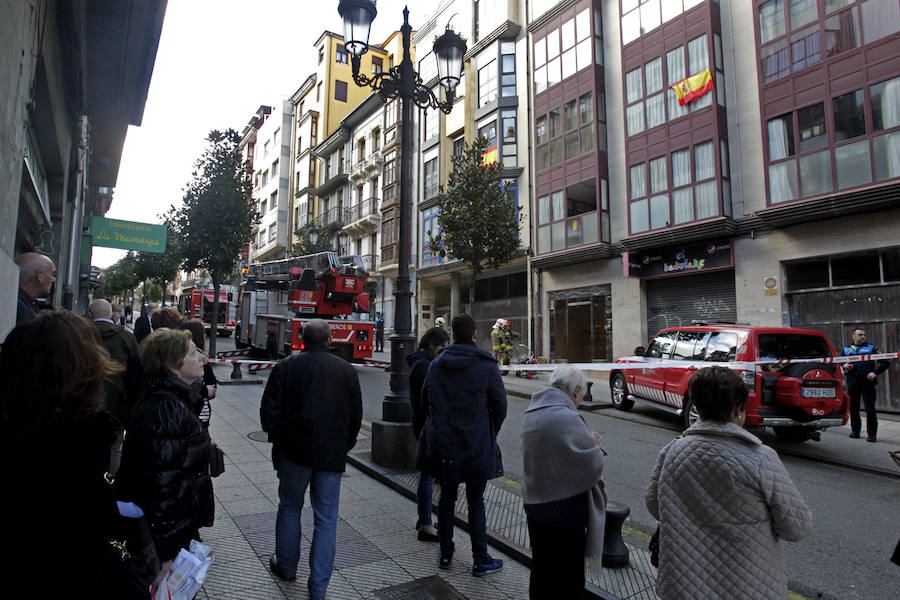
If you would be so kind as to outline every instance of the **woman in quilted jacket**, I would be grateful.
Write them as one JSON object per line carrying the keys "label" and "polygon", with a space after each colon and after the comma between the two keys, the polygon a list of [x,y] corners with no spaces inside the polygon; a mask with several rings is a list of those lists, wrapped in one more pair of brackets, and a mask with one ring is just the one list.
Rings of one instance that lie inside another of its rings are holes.
{"label": "woman in quilted jacket", "polygon": [[204,374],[201,351],[194,345],[189,331],[159,328],[142,341],[139,350],[147,381],[142,396],[127,422],[122,465],[115,482],[121,499],[132,501],[144,510],[161,561],[165,564],[176,556],[181,548],[188,548],[192,539],[198,539],[200,527],[211,521],[213,508],[212,485],[209,473],[209,438],[193,408],[198,405],[197,391],[190,385]]}
{"label": "woman in quilted jacket", "polygon": [[702,419],[663,448],[651,476],[646,501],[649,510],[660,522],[660,542],[657,593],[661,599],[725,599],[744,598],[784,600],[788,595],[786,566],[779,540],[798,541],[810,533],[813,523],[811,512],[776,453],[743,427],[748,394],[745,386],[735,371],[722,367],[708,367],[699,370],[690,380],[689,393]]}

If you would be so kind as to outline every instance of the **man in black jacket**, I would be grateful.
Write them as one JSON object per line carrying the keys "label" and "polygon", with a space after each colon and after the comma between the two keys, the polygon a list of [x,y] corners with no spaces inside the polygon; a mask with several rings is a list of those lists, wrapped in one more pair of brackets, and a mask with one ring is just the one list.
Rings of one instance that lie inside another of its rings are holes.
{"label": "man in black jacket", "polygon": [[153,330],[150,317],[152,312],[158,307],[155,303],[151,303],[143,307],[141,316],[135,320],[133,329],[135,338],[138,344],[145,338],[151,334]]}
{"label": "man in black jacket", "polygon": [[260,412],[262,426],[273,443],[273,462],[279,478],[279,503],[276,521],[276,550],[269,567],[276,576],[288,580],[295,579],[299,559],[301,530],[300,520],[306,488],[310,485],[310,500],[316,518],[309,561],[310,575],[307,585],[312,600],[324,599],[334,562],[341,473],[345,470],[346,454],[355,444],[362,417],[361,391],[355,368],[328,350],[331,340],[329,324],[316,318],[304,326],[302,336],[305,350],[281,362],[272,370],[263,395]]}
{"label": "man in black jacket", "polygon": [[138,352],[137,343],[132,333],[112,320],[112,305],[104,299],[96,299],[89,306],[87,314],[101,335],[101,343],[108,352],[111,359],[125,367],[124,371],[107,377],[105,381],[105,408],[118,422],[117,439],[111,450],[109,476],[114,477],[117,471],[121,457],[121,449],[125,424],[129,415],[137,402],[143,373]]}

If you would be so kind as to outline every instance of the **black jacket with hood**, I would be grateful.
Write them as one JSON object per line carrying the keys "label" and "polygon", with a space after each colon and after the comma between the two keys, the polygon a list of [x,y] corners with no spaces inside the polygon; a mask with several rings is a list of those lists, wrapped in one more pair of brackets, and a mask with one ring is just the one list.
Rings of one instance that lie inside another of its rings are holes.
{"label": "black jacket with hood", "polygon": [[489,480],[503,474],[502,458],[496,437],[506,416],[507,406],[506,393],[495,358],[470,342],[450,344],[428,367],[421,403],[426,415],[418,446],[417,468],[431,475],[440,481],[453,482]]}

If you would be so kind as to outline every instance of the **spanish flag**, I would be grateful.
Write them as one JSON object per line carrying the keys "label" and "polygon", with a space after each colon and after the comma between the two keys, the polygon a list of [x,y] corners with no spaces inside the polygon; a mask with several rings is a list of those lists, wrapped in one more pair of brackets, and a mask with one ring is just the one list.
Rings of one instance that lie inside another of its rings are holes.
{"label": "spanish flag", "polygon": [[697,99],[713,89],[714,85],[710,70],[708,68],[670,86],[675,92],[679,101],[679,105],[682,106]]}

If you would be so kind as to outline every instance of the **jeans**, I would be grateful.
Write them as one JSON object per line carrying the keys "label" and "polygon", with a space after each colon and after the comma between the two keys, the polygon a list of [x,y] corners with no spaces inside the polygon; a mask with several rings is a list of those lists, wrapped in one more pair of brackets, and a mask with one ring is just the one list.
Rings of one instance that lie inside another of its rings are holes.
{"label": "jeans", "polygon": [[418,518],[416,528],[432,525],[432,506],[434,478],[424,472],[420,472],[418,481],[417,494]]}
{"label": "jeans", "polygon": [[[489,558],[487,550],[486,517],[483,496],[487,480],[465,481],[468,509],[468,522],[474,562],[478,564],[486,562]],[[441,557],[452,557],[454,549],[453,538],[455,510],[459,482],[442,482],[438,515],[438,528]]]}
{"label": "jeans", "polygon": [[314,515],[314,529],[309,559],[310,573],[308,586],[313,596],[323,596],[328,586],[333,568],[336,546],[336,535],[341,479],[341,472],[317,471],[290,461],[282,454],[279,458],[278,468],[279,488],[279,503],[276,520],[276,559],[286,577],[295,577],[300,554],[301,532],[301,514],[306,488],[310,486],[310,499]]}

